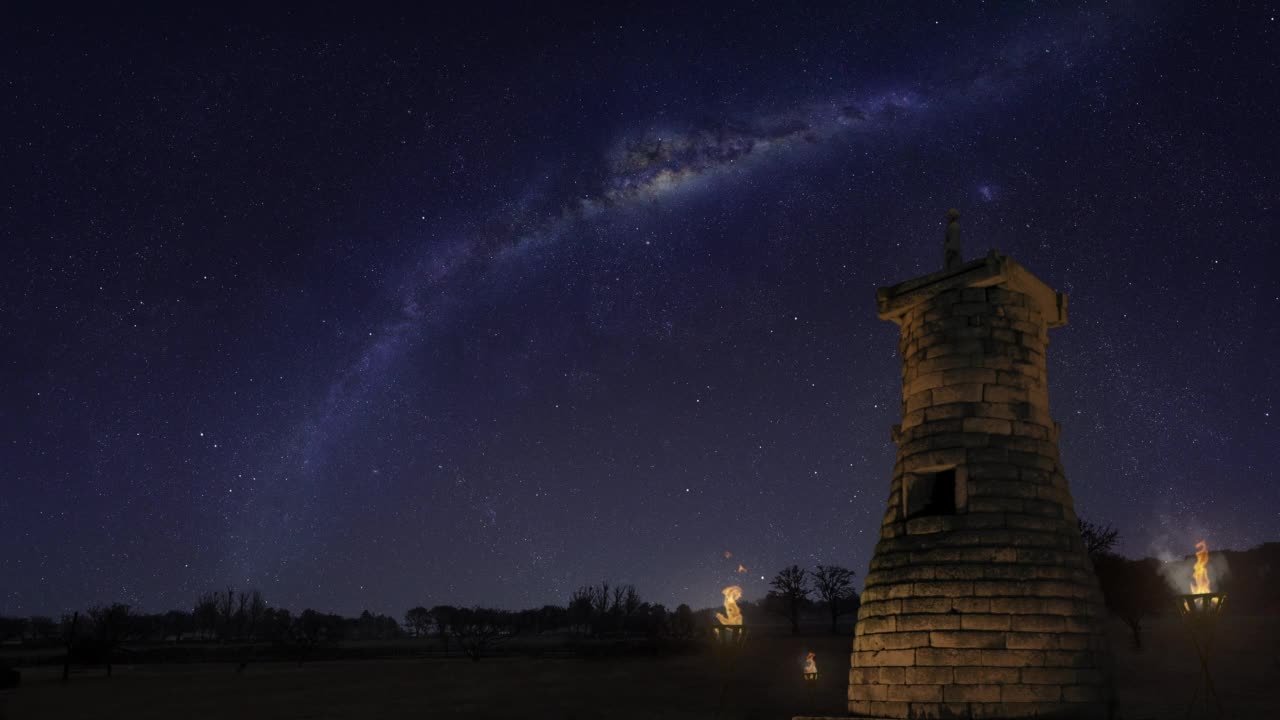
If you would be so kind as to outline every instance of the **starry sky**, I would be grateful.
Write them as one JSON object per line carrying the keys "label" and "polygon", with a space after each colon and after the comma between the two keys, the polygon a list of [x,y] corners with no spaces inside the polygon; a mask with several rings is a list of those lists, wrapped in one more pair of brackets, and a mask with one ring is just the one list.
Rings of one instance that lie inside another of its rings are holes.
{"label": "starry sky", "polygon": [[1280,6],[1119,2],[1071,8],[1038,3],[661,5],[605,3],[589,11],[479,8],[362,18],[330,11],[233,16],[201,9],[94,16],[15,15],[0,34],[0,239],[0,613],[53,613],[117,599],[151,611],[187,606],[206,589],[259,587],[274,605],[399,614],[416,603],[522,607],[565,602],[575,586],[605,579],[636,584],[645,600],[711,607],[729,578],[757,598],[784,564],[842,563],[864,575],[879,529],[895,454],[888,430],[900,415],[896,325],[875,318],[875,289],[941,268],[944,211],[959,206],[967,257],[998,248],[1071,297],[1071,324],[1052,333],[1049,383],[1067,473],[1081,515],[1120,527],[1127,554],[1191,553],[1196,539],[1239,550],[1280,537],[1280,319],[1279,180]]}

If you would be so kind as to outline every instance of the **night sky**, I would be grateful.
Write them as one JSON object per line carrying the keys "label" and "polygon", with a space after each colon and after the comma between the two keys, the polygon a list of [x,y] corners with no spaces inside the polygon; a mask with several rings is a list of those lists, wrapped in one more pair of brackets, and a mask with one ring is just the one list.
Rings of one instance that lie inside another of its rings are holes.
{"label": "night sky", "polygon": [[1193,553],[1195,540],[1238,550],[1280,537],[1280,227],[1280,7],[1154,3],[1070,9],[1027,3],[804,8],[634,4],[561,14],[493,8],[373,19],[321,13],[229,17],[212,12],[10,17],[0,35],[0,240],[0,613],[46,614],[116,600],[150,611],[187,607],[206,589],[260,587],[271,604],[352,613],[447,603],[514,608],[564,602],[576,586],[605,579],[636,584],[645,600],[711,607],[729,578],[757,598],[784,564],[839,563],[865,574],[884,509],[895,451],[889,429],[900,418],[897,326],[875,318],[875,289],[941,268],[945,209],[959,206],[967,258],[998,248],[1071,297],[1070,325],[1052,332],[1049,384],[1065,465],[1080,515],[1121,528],[1125,554]]}

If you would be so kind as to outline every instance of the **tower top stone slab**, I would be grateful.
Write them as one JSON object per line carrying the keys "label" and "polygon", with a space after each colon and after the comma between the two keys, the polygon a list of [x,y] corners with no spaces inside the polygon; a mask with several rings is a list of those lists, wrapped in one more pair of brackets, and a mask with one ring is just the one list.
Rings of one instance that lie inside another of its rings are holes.
{"label": "tower top stone slab", "polygon": [[902,325],[904,317],[909,311],[948,290],[1002,286],[1027,296],[1034,301],[1049,328],[1061,327],[1067,323],[1067,295],[1053,289],[1011,258],[992,250],[985,257],[877,290],[878,317]]}

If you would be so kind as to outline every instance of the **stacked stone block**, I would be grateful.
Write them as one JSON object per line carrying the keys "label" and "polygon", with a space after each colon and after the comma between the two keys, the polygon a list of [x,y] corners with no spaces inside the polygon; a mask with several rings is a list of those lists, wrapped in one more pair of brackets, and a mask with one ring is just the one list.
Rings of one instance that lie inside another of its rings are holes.
{"label": "stacked stone block", "polygon": [[[1082,542],[1058,450],[1059,427],[1050,419],[1045,360],[1049,329],[1065,323],[1065,300],[1011,260],[993,253],[985,259],[880,291],[881,316],[901,324],[903,420],[892,430],[898,453],[880,539],[867,577],[853,646],[848,697],[850,714],[886,718],[1099,718],[1107,716],[1106,650],[1101,629],[1105,609]],[[951,478],[937,487],[953,494],[931,512],[912,505],[912,494],[945,476]]]}

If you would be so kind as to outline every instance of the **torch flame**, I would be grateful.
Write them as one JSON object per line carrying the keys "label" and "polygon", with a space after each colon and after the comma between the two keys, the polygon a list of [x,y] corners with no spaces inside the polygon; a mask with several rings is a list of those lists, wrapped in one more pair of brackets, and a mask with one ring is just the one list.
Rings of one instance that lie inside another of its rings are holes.
{"label": "torch flame", "polygon": [[816,654],[813,652],[809,652],[806,657],[803,669],[804,676],[816,676],[818,672],[816,661]]}
{"label": "torch flame", "polygon": [[741,563],[740,565],[739,563],[737,572],[741,574],[742,573],[746,573],[747,569]]}
{"label": "torch flame", "polygon": [[1209,555],[1206,542],[1202,540],[1195,545],[1197,549],[1194,570],[1193,582],[1190,586],[1191,594],[1203,594],[1212,592],[1207,571],[1207,567],[1209,560]]}
{"label": "torch flame", "polygon": [[722,591],[724,598],[724,602],[725,614],[716,613],[716,618],[722,625],[731,626],[739,626],[743,624],[741,612],[736,601],[742,597],[743,591],[741,587],[735,585],[726,587]]}

